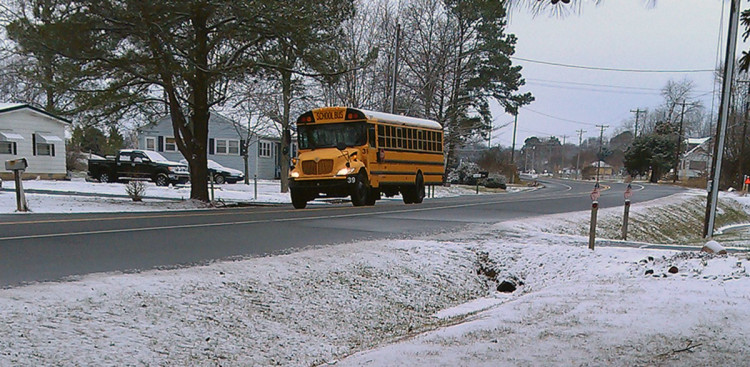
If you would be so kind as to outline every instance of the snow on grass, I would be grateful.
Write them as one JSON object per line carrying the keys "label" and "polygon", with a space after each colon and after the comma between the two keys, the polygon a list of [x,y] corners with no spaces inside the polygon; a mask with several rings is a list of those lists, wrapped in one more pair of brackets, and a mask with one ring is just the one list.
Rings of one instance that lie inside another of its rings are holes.
{"label": "snow on grass", "polygon": [[[126,185],[122,183],[110,183],[88,182],[81,178],[75,178],[69,181],[35,180],[24,181],[23,186],[25,190],[36,190],[43,193],[26,193],[27,201],[31,212],[38,213],[110,212],[152,211],[197,209],[211,207],[206,204],[189,200],[190,196],[190,185],[162,187],[146,181],[145,199],[141,202],[134,202],[130,199],[106,197],[109,195],[126,195]],[[256,197],[256,188],[252,180],[248,186],[243,183],[214,185],[214,199],[229,204],[237,202],[275,204],[291,203],[290,193],[281,193],[279,181],[269,180],[258,180]],[[16,209],[16,201],[13,181],[7,181],[3,183],[5,191],[0,191],[0,213],[13,213]],[[435,198],[452,197],[463,195],[474,195],[473,188],[454,185],[449,187],[435,186]],[[316,199],[310,205],[329,205],[328,199]],[[520,187],[509,187],[507,192],[518,192],[528,189]],[[402,200],[400,194],[384,200]]]}
{"label": "snow on grass", "polygon": [[[126,274],[93,274],[63,282],[34,284],[0,291],[0,352],[0,365],[269,365],[410,366],[665,365],[745,365],[750,351],[750,280],[747,254],[723,256],[692,252],[603,247],[590,251],[583,236],[552,233],[547,228],[564,229],[589,213],[583,212],[488,226],[477,226],[462,233],[445,233],[431,238],[373,241],[314,248],[285,255],[223,262],[197,267]],[[692,201],[689,195],[678,196],[634,206],[635,213]],[[496,286],[505,279],[518,285],[513,293],[499,293]]]}
{"label": "snow on grass", "polygon": [[[702,245],[705,241],[702,236],[706,202],[704,192],[700,190],[691,190],[664,198],[645,202],[635,202],[631,205],[629,223],[628,240],[639,242],[677,244]],[[591,211],[582,211],[577,213],[552,214],[535,221],[508,221],[499,225],[500,230],[516,230],[526,232],[556,233],[580,237],[584,236],[588,237]],[[720,193],[716,224],[723,225],[750,222],[750,206],[735,194]],[[602,208],[598,210],[597,239],[621,239],[623,207]],[[745,240],[731,242],[735,246],[750,247],[750,237]]]}
{"label": "snow on grass", "polygon": [[[750,324],[748,260],[733,257],[651,250],[602,248],[592,253],[583,246],[545,245],[499,240],[481,243],[460,243],[425,240],[403,240],[387,242],[367,242],[314,249],[287,255],[213,264],[196,268],[128,274],[91,275],[72,282],[39,284],[0,291],[0,314],[6,322],[0,325],[2,335],[13,336],[0,339],[0,365],[82,364],[87,365],[165,364],[176,365],[313,365],[336,361],[342,366],[527,365],[619,365],[672,363],[676,365],[740,365],[749,351],[745,333]],[[524,283],[512,295],[495,292],[498,281],[512,278]],[[691,343],[700,345],[691,353],[669,353]],[[495,271],[494,277],[477,273],[481,262]],[[679,268],[677,275],[667,272],[672,265]],[[381,349],[345,357],[377,346]]]}

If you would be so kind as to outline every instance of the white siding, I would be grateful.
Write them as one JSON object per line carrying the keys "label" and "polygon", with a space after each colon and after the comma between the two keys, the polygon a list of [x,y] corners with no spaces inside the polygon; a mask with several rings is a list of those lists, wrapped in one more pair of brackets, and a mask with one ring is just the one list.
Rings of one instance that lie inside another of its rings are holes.
{"label": "white siding", "polygon": [[[15,111],[0,113],[0,131],[6,131],[21,135],[25,140],[16,141],[17,149],[17,155],[0,154],[0,161],[21,158],[26,158],[29,165],[26,173],[30,175],[36,174],[44,178],[49,174],[66,175],[65,148],[65,127],[64,123],[29,109],[20,109]],[[42,133],[46,135],[53,135],[59,137],[62,141],[54,143],[55,149],[55,156],[34,156],[32,145],[34,133]]]}

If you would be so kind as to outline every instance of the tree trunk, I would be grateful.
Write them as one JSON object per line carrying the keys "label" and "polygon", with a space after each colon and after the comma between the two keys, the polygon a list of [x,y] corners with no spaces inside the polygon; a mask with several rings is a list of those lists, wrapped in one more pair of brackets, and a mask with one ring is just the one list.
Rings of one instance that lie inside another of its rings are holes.
{"label": "tree trunk", "polygon": [[[244,154],[243,156],[244,166],[244,170],[245,174],[244,183],[247,185],[249,185],[249,168],[248,159],[249,155],[248,154]],[[245,150],[247,151],[249,147],[246,147]]]}
{"label": "tree trunk", "polygon": [[281,183],[280,192],[284,193],[288,192],[289,179],[288,181],[290,165],[290,147],[291,141],[290,120],[291,98],[291,72],[285,70],[281,72],[282,76],[282,86],[283,108],[282,123],[280,168],[281,174],[280,181]]}
{"label": "tree trunk", "polygon": [[660,174],[660,170],[656,168],[652,168],[651,175],[649,181],[649,182],[654,183],[658,183],[658,181]]}
{"label": "tree trunk", "polygon": [[[184,139],[181,145],[185,147],[183,154],[190,164],[191,198],[207,202],[209,201],[208,182],[207,153],[209,110],[208,95],[209,86],[208,63],[208,31],[207,27],[208,11],[206,4],[196,4],[191,14],[192,22],[195,32],[195,60],[196,64],[193,83],[192,98],[192,114],[188,126],[183,126],[180,130],[190,130],[191,139]],[[179,137],[187,137],[183,134]],[[179,139],[177,134],[174,138]]]}

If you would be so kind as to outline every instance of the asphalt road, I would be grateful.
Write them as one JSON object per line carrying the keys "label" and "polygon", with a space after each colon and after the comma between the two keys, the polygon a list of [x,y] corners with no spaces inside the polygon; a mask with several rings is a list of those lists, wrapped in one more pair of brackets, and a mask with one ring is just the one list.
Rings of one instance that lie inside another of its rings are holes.
{"label": "asphalt road", "polygon": [[[309,206],[304,210],[294,210],[291,205],[172,212],[67,214],[0,215],[0,287],[11,287],[31,282],[59,280],[74,276],[98,272],[143,270],[157,268],[186,266],[235,257],[265,255],[313,245],[325,245],[357,240],[390,238],[457,230],[469,224],[499,222],[505,220],[590,209],[592,182],[544,180],[545,187],[531,192],[510,193],[430,199],[419,205],[405,205],[401,201],[384,200],[371,207],[353,207],[349,204],[326,206]],[[681,191],[678,187],[634,184],[632,202],[644,201],[666,196]],[[601,192],[600,207],[621,206],[625,184],[608,184],[612,187]]]}

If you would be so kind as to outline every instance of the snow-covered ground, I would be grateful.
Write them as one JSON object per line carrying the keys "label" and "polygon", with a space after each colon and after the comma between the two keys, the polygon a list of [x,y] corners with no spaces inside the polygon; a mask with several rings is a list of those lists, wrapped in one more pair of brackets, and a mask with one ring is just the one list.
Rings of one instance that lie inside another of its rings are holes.
{"label": "snow-covered ground", "polygon": [[[586,237],[572,234],[563,235],[536,230],[550,224],[564,223],[569,214],[484,226],[427,238],[361,242],[309,249],[287,255],[214,263],[207,266],[126,274],[94,274],[65,282],[37,284],[0,291],[0,356],[0,365],[159,365],[300,366],[323,365],[350,366],[522,366],[557,365],[596,366],[745,366],[750,352],[750,264],[747,254],[720,256],[691,252],[604,247],[588,250]],[[659,206],[660,201],[634,204],[633,213],[649,213],[647,208]],[[496,291],[502,281],[514,282],[518,289],[510,293]],[[664,199],[671,203],[690,199],[685,195]],[[604,217],[622,209],[602,209]]]}
{"label": "snow-covered ground", "polygon": [[[81,178],[75,178],[69,181],[29,180],[23,182],[23,190],[51,191],[57,194],[33,193],[25,193],[30,211],[37,213],[109,212],[172,210],[206,208],[204,203],[190,201],[190,185],[160,187],[146,181],[145,199],[141,202],[134,202],[126,197],[120,198],[110,196],[126,196],[126,185],[122,183],[108,183],[88,182]],[[256,188],[252,180],[248,186],[242,183],[214,185],[214,199],[226,203],[240,202],[247,203],[291,203],[289,193],[280,193],[279,181],[267,180],[258,180],[256,197]],[[4,191],[0,191],[0,213],[10,213],[15,212],[17,205],[14,191],[9,191],[15,188],[14,181],[4,181]],[[435,187],[434,198],[476,194],[474,188],[467,186],[454,185],[450,187]],[[522,187],[509,187],[507,192],[515,192],[530,189]],[[311,205],[326,205],[327,201],[323,199],[312,201]],[[395,200],[402,201],[401,197],[399,195],[383,200]]]}

